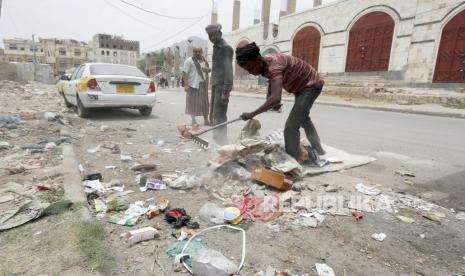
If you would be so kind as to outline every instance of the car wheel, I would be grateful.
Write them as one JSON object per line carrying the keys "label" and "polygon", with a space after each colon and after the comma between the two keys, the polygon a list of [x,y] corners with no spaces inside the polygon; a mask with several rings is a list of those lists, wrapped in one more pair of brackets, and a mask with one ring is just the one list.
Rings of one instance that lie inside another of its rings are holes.
{"label": "car wheel", "polygon": [[141,115],[147,117],[151,115],[152,111],[152,107],[141,107],[143,108],[139,108],[139,111]]}
{"label": "car wheel", "polygon": [[83,118],[87,118],[89,115],[90,111],[89,109],[84,107],[79,99],[79,97],[77,97],[77,113],[79,117]]}
{"label": "car wheel", "polygon": [[64,94],[62,94],[64,101],[65,105],[67,108],[71,108],[73,105],[72,104],[68,102]]}

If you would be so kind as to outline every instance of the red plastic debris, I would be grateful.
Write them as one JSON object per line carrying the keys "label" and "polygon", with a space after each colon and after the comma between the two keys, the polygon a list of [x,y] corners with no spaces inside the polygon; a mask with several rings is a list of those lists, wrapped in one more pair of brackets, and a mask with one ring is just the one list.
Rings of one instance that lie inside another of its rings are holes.
{"label": "red plastic debris", "polygon": [[177,127],[177,129],[180,135],[185,138],[189,139],[192,138],[192,134],[190,133],[188,128],[187,127],[185,123],[181,124],[180,123]]}
{"label": "red plastic debris", "polygon": [[354,211],[352,212],[352,216],[354,216],[357,222],[358,221],[359,221],[363,219],[363,217],[361,213]]}
{"label": "red plastic debris", "polygon": [[40,191],[46,191],[50,190],[50,188],[46,186],[40,185],[36,187],[38,188],[37,189]]}

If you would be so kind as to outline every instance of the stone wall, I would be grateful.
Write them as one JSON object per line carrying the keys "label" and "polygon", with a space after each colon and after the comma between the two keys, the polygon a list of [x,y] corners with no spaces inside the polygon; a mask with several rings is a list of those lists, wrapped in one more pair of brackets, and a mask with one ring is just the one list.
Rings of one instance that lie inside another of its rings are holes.
{"label": "stone wall", "polygon": [[[292,54],[292,40],[296,33],[305,26],[312,26],[319,30],[321,37],[319,64],[319,72],[327,74],[340,74],[345,72],[349,34],[351,28],[358,19],[370,12],[381,11],[390,15],[395,22],[395,26],[388,72],[383,73],[388,79],[396,76],[397,80],[407,83],[427,84],[432,82],[442,29],[453,16],[465,9],[465,1],[460,0],[341,0],[330,4],[282,17],[279,23],[278,33],[274,36],[271,23],[268,38],[263,39],[263,24],[259,24],[225,34],[223,38],[234,48],[241,40],[254,41],[263,49],[273,48],[282,53]],[[209,43],[209,53],[212,53],[212,45]]]}
{"label": "stone wall", "polygon": [[[16,62],[12,63],[0,62],[0,80],[9,80],[24,83],[34,80],[34,64],[25,62]],[[54,84],[54,71],[53,67],[47,64],[36,64],[36,75],[35,77],[36,81],[48,84]]]}
{"label": "stone wall", "polygon": [[7,80],[14,81],[18,81],[18,75],[16,69],[17,68],[13,65],[11,65],[7,62],[0,62],[0,80]]}

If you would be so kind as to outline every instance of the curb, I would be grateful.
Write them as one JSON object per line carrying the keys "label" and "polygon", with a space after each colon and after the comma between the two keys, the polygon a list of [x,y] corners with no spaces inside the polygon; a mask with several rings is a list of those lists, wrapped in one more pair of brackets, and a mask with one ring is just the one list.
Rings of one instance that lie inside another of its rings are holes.
{"label": "curb", "polygon": [[[77,169],[78,165],[72,145],[63,145],[63,161],[62,165],[63,173],[65,179],[64,186],[64,190],[65,192],[64,197],[69,200],[75,204],[80,204],[84,203],[87,207],[87,200],[82,187],[81,181],[81,177]],[[80,207],[79,210],[82,215],[86,220],[91,218],[89,211],[86,207]]]}
{"label": "curb", "polygon": [[316,104],[324,105],[329,106],[343,107],[360,109],[371,110],[390,112],[399,113],[410,114],[423,115],[441,117],[447,117],[452,118],[465,119],[465,114],[452,113],[442,112],[427,111],[417,110],[399,109],[386,107],[364,106],[361,106],[345,104],[325,102],[316,102]]}
{"label": "curb", "polygon": [[[322,105],[340,107],[352,108],[370,110],[371,110],[400,113],[411,114],[424,115],[442,117],[465,119],[465,114],[462,114],[450,112],[438,112],[432,111],[416,110],[396,108],[376,106],[368,106],[348,104],[340,103],[319,101],[317,100],[314,104]],[[260,99],[264,99],[266,97],[263,95],[248,95],[243,93],[239,94],[236,93],[235,96],[240,97]],[[287,97],[282,97],[282,101],[289,102],[295,101],[294,99]]]}
{"label": "curb", "polygon": [[[340,107],[352,108],[370,110],[390,112],[398,113],[411,114],[432,116],[452,118],[465,119],[465,113],[463,114],[451,112],[439,112],[433,111],[417,110],[397,108],[377,106],[358,105],[342,103],[320,101],[316,100],[315,104],[322,105]],[[243,93],[245,92],[232,91],[231,94],[236,97],[250,98],[259,99],[264,99],[266,95]],[[294,99],[286,96],[282,97],[282,101],[289,102],[295,101]],[[181,90],[174,88],[168,88],[161,91],[174,92],[178,92]]]}

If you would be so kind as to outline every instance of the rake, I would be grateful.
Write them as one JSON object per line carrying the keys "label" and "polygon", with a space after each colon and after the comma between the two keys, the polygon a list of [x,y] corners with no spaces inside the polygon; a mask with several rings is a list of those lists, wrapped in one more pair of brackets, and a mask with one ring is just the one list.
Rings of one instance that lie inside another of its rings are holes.
{"label": "rake", "polygon": [[199,137],[201,135],[205,133],[219,128],[238,121],[243,120],[240,118],[239,118],[219,124],[214,126],[210,128],[195,134],[192,134],[192,138],[191,136],[192,141],[200,146],[205,149],[207,149],[209,145],[209,142]]}

